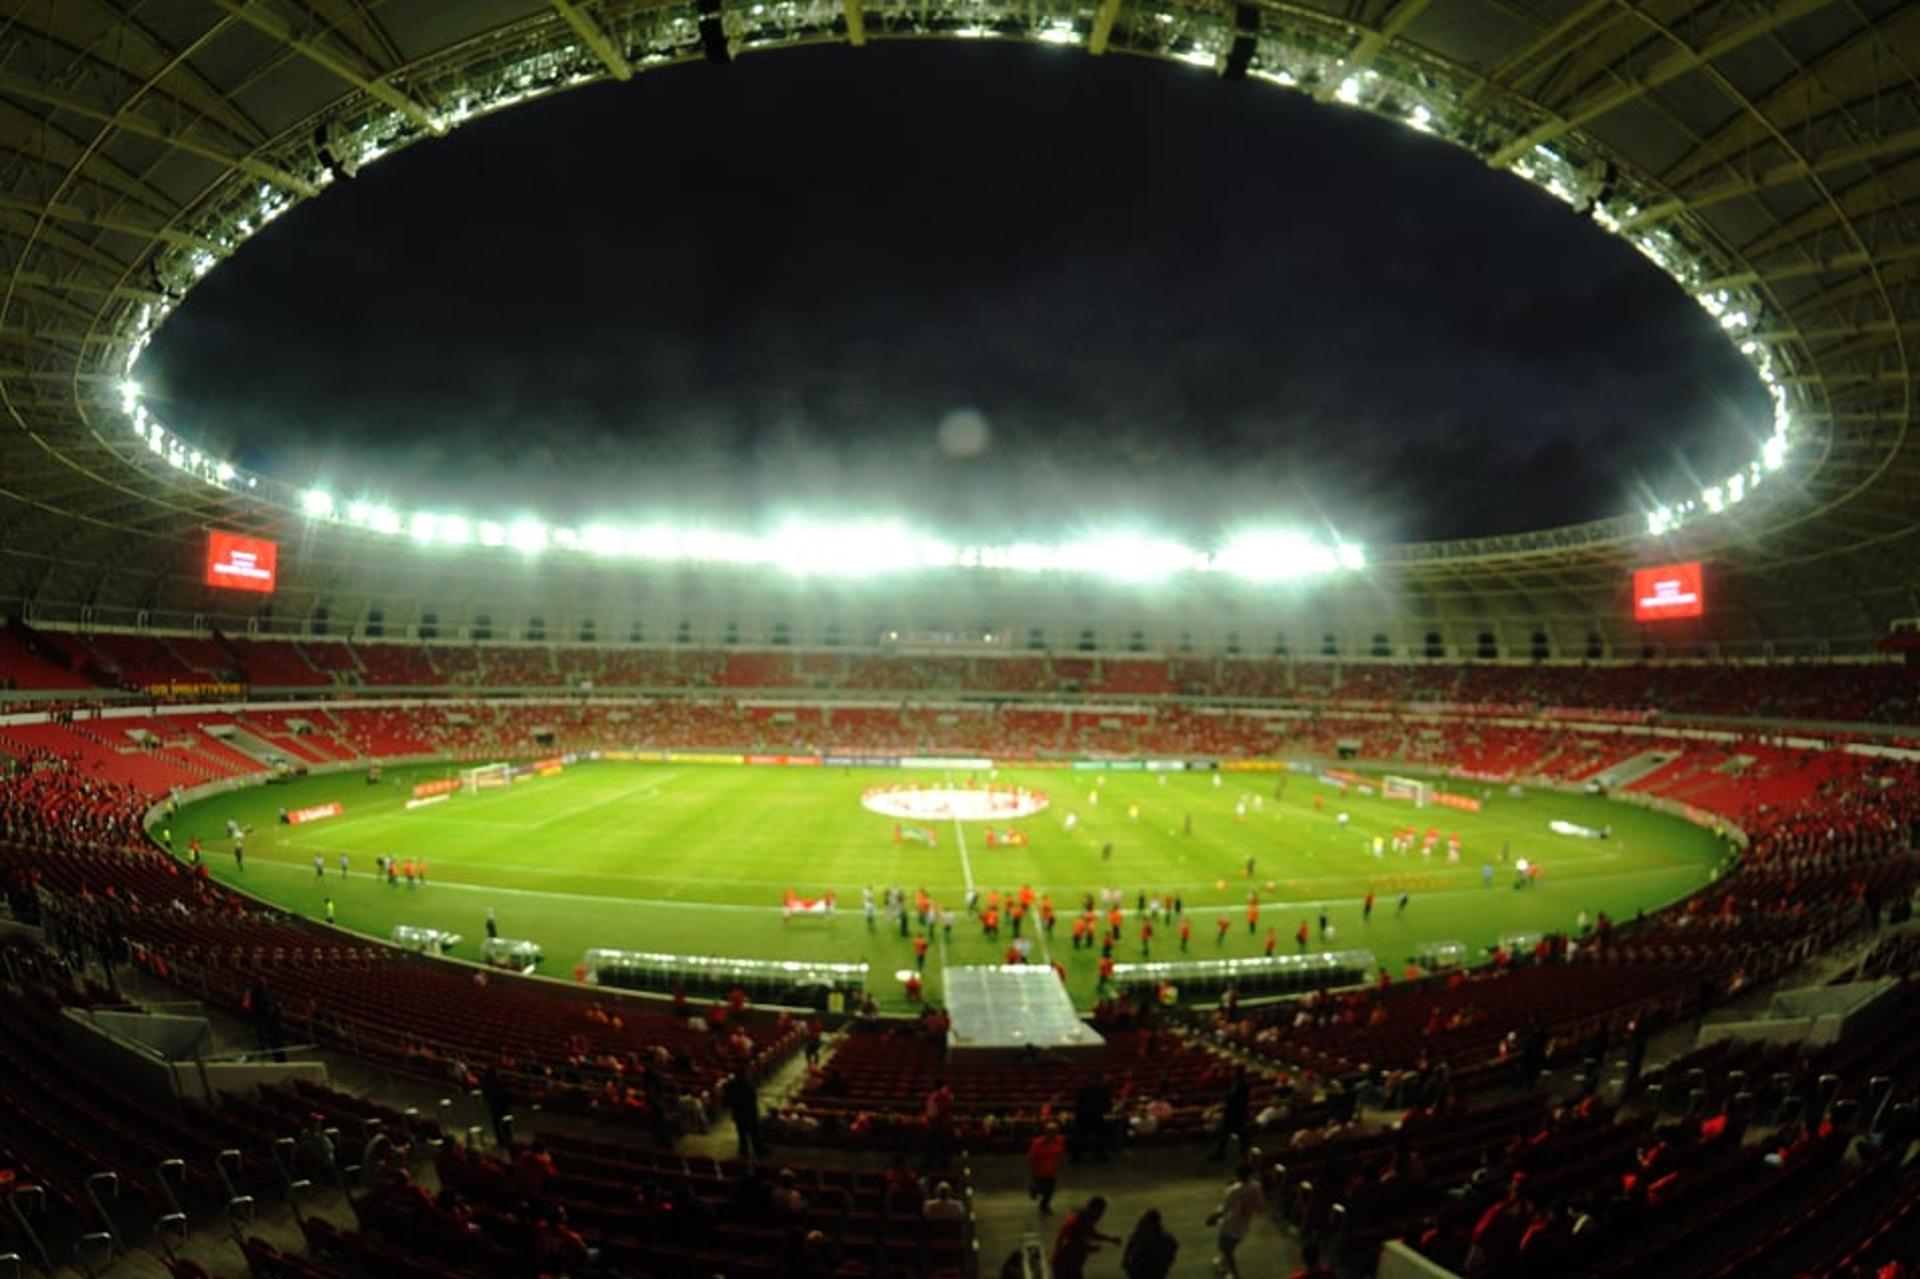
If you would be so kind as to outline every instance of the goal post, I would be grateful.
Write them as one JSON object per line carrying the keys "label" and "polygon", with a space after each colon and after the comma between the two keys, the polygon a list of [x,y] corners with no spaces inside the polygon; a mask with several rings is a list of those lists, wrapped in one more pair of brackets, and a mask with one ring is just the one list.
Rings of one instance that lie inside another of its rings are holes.
{"label": "goal post", "polygon": [[504,763],[495,763],[460,770],[462,792],[474,794],[486,789],[508,787],[511,783],[511,767]]}
{"label": "goal post", "polygon": [[1431,801],[1432,789],[1428,783],[1415,779],[1386,775],[1381,782],[1381,793],[1386,798],[1407,801],[1420,808],[1427,807]]}

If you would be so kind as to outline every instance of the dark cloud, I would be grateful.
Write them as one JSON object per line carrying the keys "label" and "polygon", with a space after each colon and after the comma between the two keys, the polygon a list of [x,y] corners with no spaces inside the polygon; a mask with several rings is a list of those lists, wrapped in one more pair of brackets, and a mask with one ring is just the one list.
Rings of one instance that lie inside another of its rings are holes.
{"label": "dark cloud", "polygon": [[[488,510],[527,506],[553,516],[657,509],[743,520],[770,506],[901,512],[963,531],[1045,531],[1067,520],[1130,520],[1204,537],[1222,520],[1324,516],[1374,538],[1452,536],[1536,527],[1626,510],[1635,487],[1739,461],[1766,405],[1746,368],[1694,305],[1630,251],[1522,184],[1394,125],[1173,66],[1008,48],[892,47],[809,51],[656,73],[513,111],[378,165],[278,223],[205,283],[162,335],[140,370],[180,430],[290,478]],[[993,427],[985,453],[957,459],[936,447],[936,425],[956,408],[978,409]]]}

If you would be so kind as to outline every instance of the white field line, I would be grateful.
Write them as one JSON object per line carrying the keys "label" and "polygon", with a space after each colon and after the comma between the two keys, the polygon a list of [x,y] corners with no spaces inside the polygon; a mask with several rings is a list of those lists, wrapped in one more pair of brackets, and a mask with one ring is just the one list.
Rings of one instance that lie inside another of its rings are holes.
{"label": "white field line", "polygon": [[961,863],[965,887],[968,893],[973,892],[975,885],[971,870],[968,850],[960,818],[954,817],[953,822]]}
{"label": "white field line", "polygon": [[535,830],[542,829],[565,821],[569,821],[583,814],[621,802],[650,791],[657,794],[661,784],[678,775],[675,771],[650,777],[644,782],[588,804],[570,809],[550,818],[532,823],[524,828]]}

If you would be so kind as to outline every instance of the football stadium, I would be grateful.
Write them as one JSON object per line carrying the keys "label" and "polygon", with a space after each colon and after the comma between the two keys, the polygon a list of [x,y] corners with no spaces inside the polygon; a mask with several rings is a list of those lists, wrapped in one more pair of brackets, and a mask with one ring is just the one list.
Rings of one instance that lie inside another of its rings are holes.
{"label": "football stadium", "polygon": [[1900,0],[942,0],[15,0],[0,6],[0,888],[0,1275],[357,1279],[1294,1276],[1298,1279],[1911,1279],[1920,1267],[1920,444],[1920,7]]}

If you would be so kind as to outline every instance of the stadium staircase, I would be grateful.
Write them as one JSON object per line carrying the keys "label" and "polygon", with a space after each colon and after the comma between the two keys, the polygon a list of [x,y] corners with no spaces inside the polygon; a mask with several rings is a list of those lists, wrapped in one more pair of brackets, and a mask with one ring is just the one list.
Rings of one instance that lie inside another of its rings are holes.
{"label": "stadium staircase", "polygon": [[1598,782],[1612,789],[1626,789],[1669,764],[1676,757],[1676,752],[1669,748],[1642,751],[1607,765],[1596,774],[1591,774],[1585,779]]}

